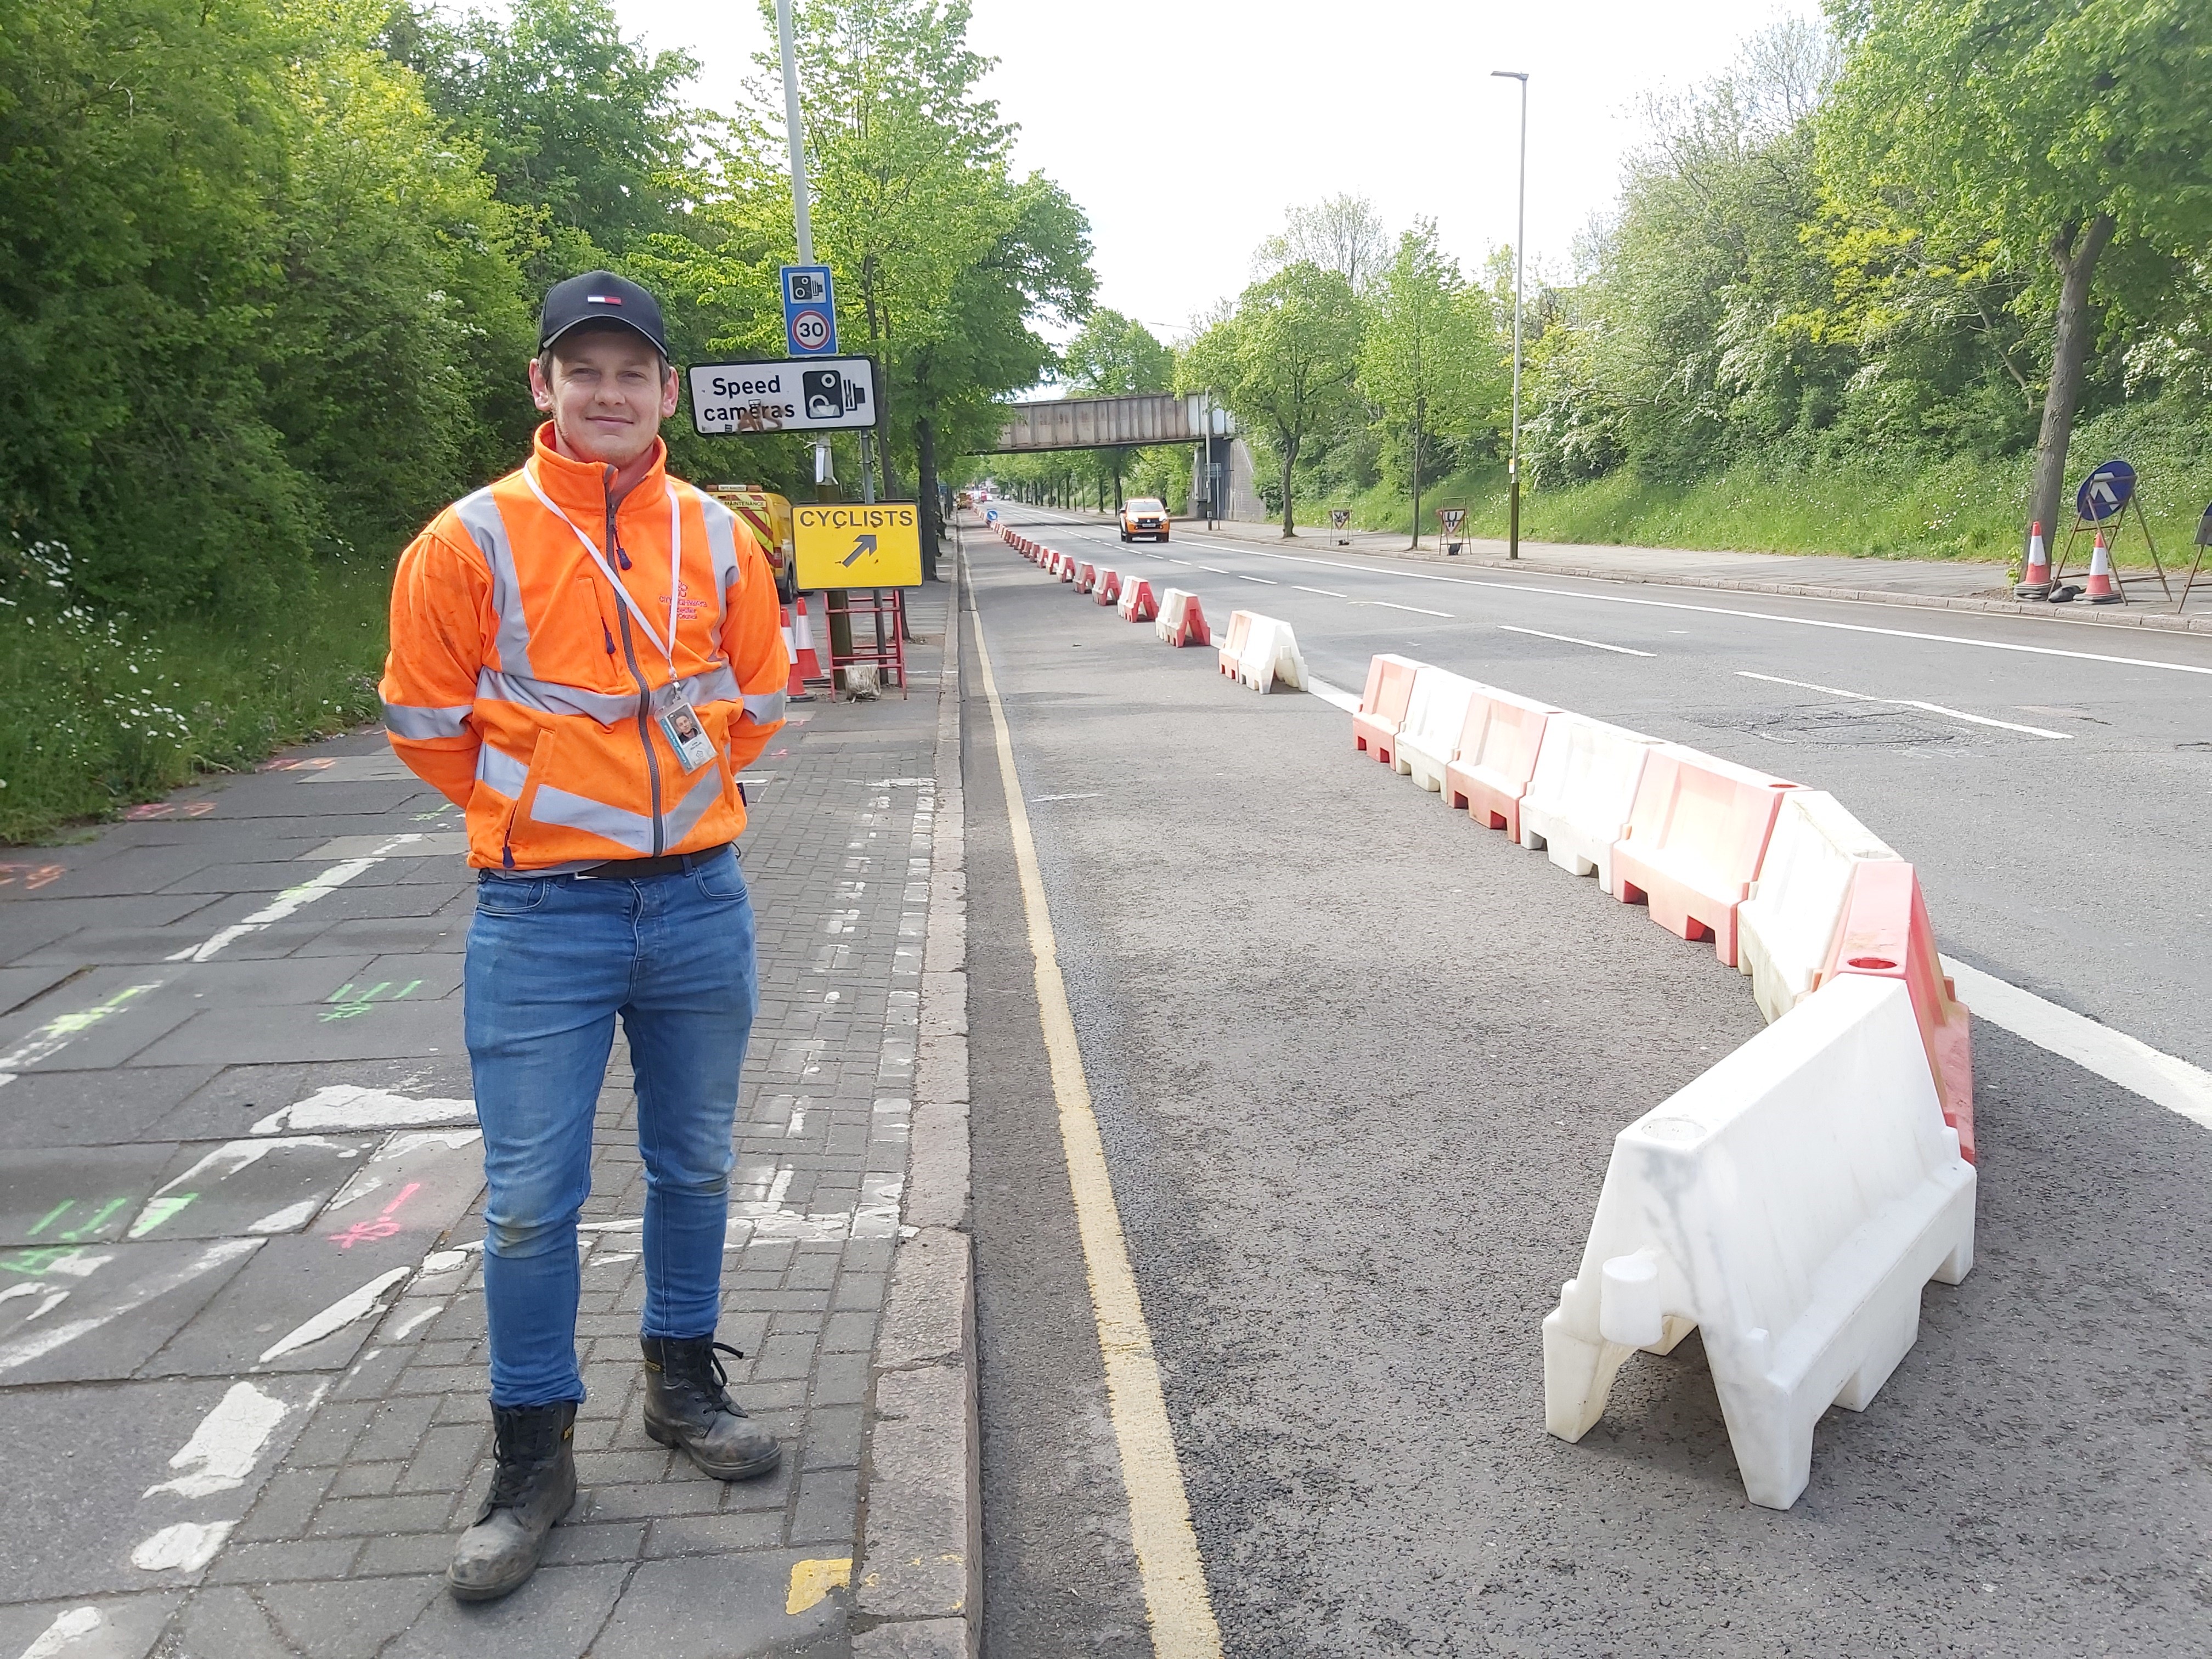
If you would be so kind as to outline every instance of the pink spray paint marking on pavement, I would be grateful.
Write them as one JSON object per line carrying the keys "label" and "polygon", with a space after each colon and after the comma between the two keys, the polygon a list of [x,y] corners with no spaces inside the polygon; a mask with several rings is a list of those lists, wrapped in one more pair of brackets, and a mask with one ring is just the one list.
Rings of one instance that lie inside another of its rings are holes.
{"label": "pink spray paint marking on pavement", "polygon": [[328,1237],[343,1249],[349,1249],[356,1243],[386,1239],[396,1235],[402,1228],[396,1214],[413,1194],[421,1189],[422,1182],[409,1182],[374,1218],[356,1223],[339,1232]]}

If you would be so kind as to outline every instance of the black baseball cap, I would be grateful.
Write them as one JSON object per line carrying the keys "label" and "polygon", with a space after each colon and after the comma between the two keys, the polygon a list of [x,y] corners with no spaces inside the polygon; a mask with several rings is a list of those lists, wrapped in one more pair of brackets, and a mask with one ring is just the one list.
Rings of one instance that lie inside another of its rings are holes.
{"label": "black baseball cap", "polygon": [[539,354],[580,325],[608,322],[629,328],[647,340],[665,359],[669,356],[661,309],[654,296],[638,284],[602,269],[556,283],[546,293],[541,313]]}

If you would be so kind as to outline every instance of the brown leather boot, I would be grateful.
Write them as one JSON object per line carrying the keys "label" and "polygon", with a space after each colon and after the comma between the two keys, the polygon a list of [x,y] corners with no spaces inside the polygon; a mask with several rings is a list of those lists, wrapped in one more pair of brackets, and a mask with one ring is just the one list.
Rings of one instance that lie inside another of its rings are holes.
{"label": "brown leather boot", "polygon": [[780,1463],[781,1449],[775,1439],[751,1422],[726,1392],[726,1376],[717,1351],[743,1358],[740,1351],[706,1338],[684,1340],[641,1338],[647,1383],[643,1417],[647,1433],[659,1443],[681,1449],[703,1473],[726,1481],[765,1475]]}
{"label": "brown leather boot", "polygon": [[458,1599],[469,1601],[490,1601],[507,1595],[526,1581],[537,1566],[551,1528],[568,1515],[578,1491],[573,1448],[574,1402],[527,1407],[493,1408],[497,1467],[491,1486],[475,1522],[460,1536],[447,1574],[450,1591]]}

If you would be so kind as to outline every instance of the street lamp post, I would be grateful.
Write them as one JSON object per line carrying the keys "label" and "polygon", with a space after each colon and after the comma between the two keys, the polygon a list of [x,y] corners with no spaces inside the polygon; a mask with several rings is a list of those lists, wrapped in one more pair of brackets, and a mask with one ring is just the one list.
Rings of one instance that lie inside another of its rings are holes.
{"label": "street lamp post", "polygon": [[1513,330],[1513,361],[1509,471],[1509,559],[1518,559],[1520,511],[1519,437],[1522,361],[1522,285],[1525,248],[1526,155],[1528,72],[1493,70],[1492,78],[1511,78],[1519,82],[1521,94],[1518,193],[1515,246],[1515,283]]}
{"label": "street lamp post", "polygon": [[[800,264],[815,264],[811,225],[811,207],[793,29],[791,0],[777,0],[775,7],[786,112],[788,159],[793,189],[796,253]],[[815,471],[817,495],[835,500],[836,485],[830,442],[824,438],[815,441]]]}

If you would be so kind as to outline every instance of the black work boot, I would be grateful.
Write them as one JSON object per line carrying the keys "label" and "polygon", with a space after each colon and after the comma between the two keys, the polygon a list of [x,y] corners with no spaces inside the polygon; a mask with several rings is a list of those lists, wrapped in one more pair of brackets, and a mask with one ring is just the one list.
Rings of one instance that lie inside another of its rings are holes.
{"label": "black work boot", "polygon": [[726,1393],[726,1376],[717,1351],[743,1358],[740,1351],[706,1338],[689,1340],[647,1338],[641,1338],[647,1385],[643,1414],[647,1433],[658,1443],[683,1450],[702,1472],[722,1480],[737,1480],[763,1475],[777,1467],[781,1450],[774,1438],[752,1423]]}
{"label": "black work boot", "polygon": [[493,1407],[497,1466],[490,1489],[475,1522],[460,1536],[447,1574],[450,1593],[463,1601],[489,1601],[506,1595],[524,1583],[536,1568],[551,1527],[568,1516],[577,1490],[573,1442],[574,1401],[513,1409]]}

